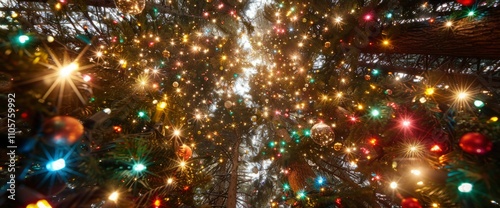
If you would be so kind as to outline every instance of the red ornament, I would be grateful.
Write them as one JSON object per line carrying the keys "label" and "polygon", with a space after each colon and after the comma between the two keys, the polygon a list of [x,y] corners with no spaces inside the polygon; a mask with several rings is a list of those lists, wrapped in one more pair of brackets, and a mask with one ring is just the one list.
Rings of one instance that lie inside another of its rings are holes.
{"label": "red ornament", "polygon": [[475,2],[475,0],[457,0],[457,2],[465,6],[470,6],[474,4]]}
{"label": "red ornament", "polygon": [[43,125],[43,132],[45,136],[43,140],[48,144],[53,145],[70,145],[74,143],[79,140],[82,135],[83,135],[84,129],[83,125],[76,119],[72,117],[68,116],[56,116],[46,121]]}
{"label": "red ornament", "polygon": [[482,155],[487,153],[491,150],[493,145],[491,141],[486,138],[486,136],[476,132],[472,132],[463,135],[460,140],[459,145],[463,151],[464,151],[470,154]]}
{"label": "red ornament", "polygon": [[419,202],[418,199],[409,197],[410,198],[407,198],[403,199],[401,204],[402,206],[402,208],[422,208],[422,207]]}
{"label": "red ornament", "polygon": [[179,147],[177,151],[177,155],[181,158],[185,160],[187,160],[191,158],[192,154],[192,150],[189,146],[185,145],[183,145]]}

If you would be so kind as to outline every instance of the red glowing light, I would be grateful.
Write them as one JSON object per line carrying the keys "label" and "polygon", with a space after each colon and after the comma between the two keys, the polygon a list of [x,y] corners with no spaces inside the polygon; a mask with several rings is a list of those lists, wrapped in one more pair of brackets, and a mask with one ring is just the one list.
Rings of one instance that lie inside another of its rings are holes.
{"label": "red glowing light", "polygon": [[157,207],[159,207],[161,205],[161,201],[158,199],[157,198],[154,202],[154,206]]}
{"label": "red glowing light", "polygon": [[375,145],[377,144],[377,139],[375,138],[371,138],[369,141],[370,144]]}
{"label": "red glowing light", "polygon": [[403,120],[402,122],[402,126],[405,127],[409,127],[411,124],[411,122],[407,120]]}

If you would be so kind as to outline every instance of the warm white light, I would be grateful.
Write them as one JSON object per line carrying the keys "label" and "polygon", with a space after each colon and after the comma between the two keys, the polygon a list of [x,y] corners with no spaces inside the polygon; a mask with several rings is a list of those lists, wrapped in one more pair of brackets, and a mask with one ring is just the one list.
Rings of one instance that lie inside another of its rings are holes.
{"label": "warm white light", "polygon": [[176,136],[180,136],[181,133],[180,130],[174,130],[173,135]]}
{"label": "warm white light", "polygon": [[169,184],[173,183],[173,179],[172,178],[168,178],[167,180],[167,184]]}
{"label": "warm white light", "polygon": [[465,92],[459,92],[457,95],[458,99],[464,99],[468,97],[468,94]]}
{"label": "warm white light", "polygon": [[446,27],[450,27],[454,24],[450,21],[447,21],[445,24]]}
{"label": "warm white light", "polygon": [[399,185],[395,182],[391,182],[390,184],[390,188],[392,189],[396,189],[398,186]]}
{"label": "warm white light", "polygon": [[115,202],[117,201],[119,195],[117,191],[113,192],[113,193],[109,195],[108,199]]}
{"label": "warm white light", "polygon": [[411,151],[417,151],[418,149],[418,147],[414,146],[410,146],[409,149]]}
{"label": "warm white light", "polygon": [[88,75],[84,75],[83,77],[83,81],[85,82],[89,82],[91,79],[92,78]]}
{"label": "warm white light", "polygon": [[411,169],[411,173],[417,176],[421,175],[421,171],[417,169],[413,169],[412,171]]}
{"label": "warm white light", "polygon": [[62,68],[61,68],[59,72],[60,76],[65,77],[69,76],[71,73],[77,69],[78,69],[78,64],[74,63],[72,63],[68,65]]}

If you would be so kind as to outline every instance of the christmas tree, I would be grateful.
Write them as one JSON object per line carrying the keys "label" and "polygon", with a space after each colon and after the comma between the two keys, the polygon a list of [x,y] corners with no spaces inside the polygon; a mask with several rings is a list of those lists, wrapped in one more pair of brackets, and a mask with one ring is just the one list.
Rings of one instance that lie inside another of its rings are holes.
{"label": "christmas tree", "polygon": [[2,149],[2,207],[329,207],[499,207],[500,195],[498,143],[499,127],[499,33],[496,29],[500,15],[496,1],[305,1],[246,1],[242,0],[166,1],[151,0],[77,1],[8,0],[2,2],[0,38],[2,111],[1,117]]}

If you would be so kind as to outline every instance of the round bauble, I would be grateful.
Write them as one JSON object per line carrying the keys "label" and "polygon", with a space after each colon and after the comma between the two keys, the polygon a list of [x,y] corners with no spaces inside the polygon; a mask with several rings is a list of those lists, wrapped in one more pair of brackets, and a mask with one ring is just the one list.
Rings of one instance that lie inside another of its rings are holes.
{"label": "round bauble", "polygon": [[187,160],[191,158],[192,154],[192,149],[190,147],[186,145],[182,145],[181,147],[180,145],[177,151],[177,155],[184,160]]}
{"label": "round bauble", "polygon": [[311,128],[311,137],[315,143],[324,146],[328,145],[334,141],[335,137],[335,135],[331,127],[321,122],[316,124]]}
{"label": "round bauble", "polygon": [[72,117],[68,116],[56,116],[44,122],[43,126],[43,130],[44,136],[42,140],[46,143],[50,145],[69,145],[73,144],[80,139],[84,132],[84,128],[80,121]]}
{"label": "round bauble", "polygon": [[177,88],[179,85],[180,84],[176,81],[172,83],[172,86]]}
{"label": "round bauble", "polygon": [[330,48],[331,46],[331,42],[327,41],[326,43],[325,41],[324,47],[326,48]]}
{"label": "round bauble", "polygon": [[226,101],[224,104],[225,108],[231,108],[233,105],[234,104],[230,101]]}
{"label": "round bauble", "polygon": [[257,120],[257,116],[253,115],[252,117],[251,115],[251,120],[252,122],[256,122]]}
{"label": "round bauble", "polygon": [[162,56],[165,58],[169,58],[170,56],[170,52],[169,51],[165,49],[162,53]]}
{"label": "round bauble", "polygon": [[255,174],[257,174],[259,171],[258,167],[256,166],[255,165],[252,169],[252,172]]}
{"label": "round bauble", "polygon": [[336,151],[340,151],[342,149],[343,145],[342,143],[338,142],[334,144],[334,150]]}
{"label": "round bauble", "polygon": [[471,132],[463,135],[459,141],[459,145],[463,151],[469,153],[469,154],[482,155],[487,153],[492,150],[493,144],[486,136],[477,132]]}
{"label": "round bauble", "polygon": [[401,204],[402,206],[402,208],[422,208],[422,207],[419,202],[418,199],[409,197],[410,198],[407,198],[403,199]]}

